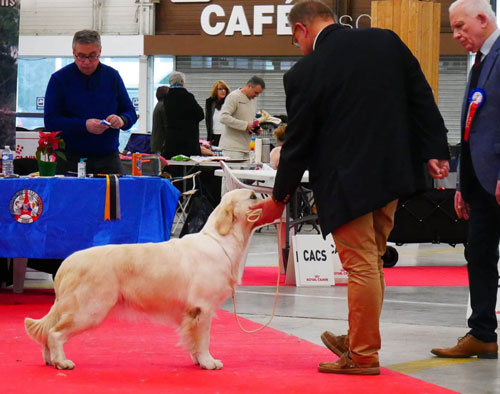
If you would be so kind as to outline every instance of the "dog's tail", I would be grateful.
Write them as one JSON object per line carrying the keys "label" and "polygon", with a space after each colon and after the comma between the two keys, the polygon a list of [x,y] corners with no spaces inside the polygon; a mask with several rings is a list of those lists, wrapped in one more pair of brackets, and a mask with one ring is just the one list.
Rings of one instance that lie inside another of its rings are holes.
{"label": "dog's tail", "polygon": [[27,334],[33,339],[38,342],[42,344],[47,344],[47,339],[49,330],[57,323],[58,319],[53,305],[48,314],[41,319],[37,319],[25,318],[24,324]]}

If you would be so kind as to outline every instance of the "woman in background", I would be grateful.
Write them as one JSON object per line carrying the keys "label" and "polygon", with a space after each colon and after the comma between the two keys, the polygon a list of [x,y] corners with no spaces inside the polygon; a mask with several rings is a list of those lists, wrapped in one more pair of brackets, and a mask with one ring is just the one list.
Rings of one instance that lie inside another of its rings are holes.
{"label": "woman in background", "polygon": [[288,126],[284,123],[281,123],[274,131],[274,135],[276,139],[277,145],[271,152],[270,155],[270,164],[274,169],[278,169],[281,148],[284,142],[285,138],[285,134],[286,126]]}
{"label": "woman in background", "polygon": [[230,93],[230,89],[226,83],[222,80],[217,80],[214,84],[211,90],[210,97],[206,99],[205,116],[207,132],[207,140],[211,142],[214,145],[218,146],[222,132],[224,128],[224,125],[220,123],[220,112],[221,108],[224,103],[226,96]]}

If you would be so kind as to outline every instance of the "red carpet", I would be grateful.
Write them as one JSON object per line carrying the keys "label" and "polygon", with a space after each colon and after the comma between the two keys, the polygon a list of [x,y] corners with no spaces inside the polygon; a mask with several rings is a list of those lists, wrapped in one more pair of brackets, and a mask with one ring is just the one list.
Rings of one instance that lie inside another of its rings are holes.
{"label": "red carpet", "polygon": [[[11,298],[16,305],[4,303],[0,306],[0,349],[0,381],[2,392],[55,394],[148,393],[325,393],[339,392],[352,393],[423,393],[436,394],[453,392],[435,385],[385,369],[380,376],[363,377],[322,374],[316,371],[317,362],[334,359],[327,349],[270,328],[255,334],[245,334],[238,329],[233,316],[221,310],[213,323],[211,352],[223,361],[225,367],[219,371],[204,371],[194,365],[185,351],[176,345],[178,338],[173,328],[153,324],[148,321],[130,322],[109,319],[101,327],[73,338],[66,346],[66,353],[77,365],[74,371],[60,371],[44,365],[41,353],[41,346],[28,338],[24,330],[23,321],[26,316],[37,318],[45,314],[51,306],[45,302],[50,295],[33,292]],[[256,324],[244,320],[246,328],[255,328]],[[0,292],[0,298],[6,298],[7,292]]]}
{"label": "red carpet", "polygon": [[[416,267],[401,267],[385,268],[384,271],[387,286],[468,286],[468,277],[466,266],[461,267],[451,266],[446,267],[428,266],[418,266]],[[242,283],[243,286],[275,286],[277,278],[277,267],[246,267],[244,273]],[[284,285],[285,276],[281,275],[280,284]]]}

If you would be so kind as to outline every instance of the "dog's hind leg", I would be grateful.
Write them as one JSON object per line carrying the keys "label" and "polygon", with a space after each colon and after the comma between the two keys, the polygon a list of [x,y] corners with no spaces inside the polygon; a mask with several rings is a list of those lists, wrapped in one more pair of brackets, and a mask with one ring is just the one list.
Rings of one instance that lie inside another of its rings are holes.
{"label": "dog's hind leg", "polygon": [[67,311],[63,305],[61,309],[60,317],[56,325],[49,331],[47,344],[49,349],[51,365],[55,366],[58,369],[73,369],[76,365],[70,360],[66,359],[64,348],[64,344],[72,337],[90,328],[97,326],[102,322],[117,301],[111,298],[103,300],[101,297],[89,296],[84,300],[79,300],[67,304],[70,305],[78,305],[75,311],[68,307]]}
{"label": "dog's hind leg", "polygon": [[199,365],[204,369],[221,369],[223,366],[222,362],[213,358],[209,351],[210,339],[210,331],[213,313],[213,311],[205,310],[199,307],[195,307],[188,310],[186,315],[182,323],[181,328],[182,341],[189,351],[194,362]]}
{"label": "dog's hind leg", "polygon": [[[49,365],[53,365],[58,369],[73,369],[76,365],[70,360],[66,359],[64,351],[64,345],[69,338],[69,330],[65,329],[71,327],[73,323],[73,316],[69,313],[63,313],[55,326],[49,330],[47,341],[48,352],[50,355],[50,361]],[[44,358],[45,356],[45,347],[44,349]]]}
{"label": "dog's hind leg", "polygon": [[43,358],[46,365],[49,366],[53,365],[51,360],[50,351],[50,350],[47,344],[43,344],[42,348]]}

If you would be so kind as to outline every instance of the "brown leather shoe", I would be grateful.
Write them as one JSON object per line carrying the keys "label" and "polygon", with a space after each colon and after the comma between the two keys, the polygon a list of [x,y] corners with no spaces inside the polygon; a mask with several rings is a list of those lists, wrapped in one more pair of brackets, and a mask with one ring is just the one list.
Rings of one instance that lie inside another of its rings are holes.
{"label": "brown leather shoe", "polygon": [[484,342],[477,339],[468,333],[465,337],[459,338],[458,342],[454,347],[448,348],[434,348],[430,352],[439,357],[446,358],[466,358],[474,356],[485,359],[498,359],[498,344],[495,342]]}
{"label": "brown leather shoe", "polygon": [[335,362],[330,362],[320,363],[318,367],[318,371],[326,373],[340,374],[359,375],[380,375],[380,370],[379,363],[357,363],[352,360],[349,355],[349,352],[345,352],[340,359]]}
{"label": "brown leather shoe", "polygon": [[348,347],[348,339],[346,335],[341,335],[337,336],[329,331],[325,331],[321,336],[321,339],[325,346],[335,354],[340,357],[349,350]]}

